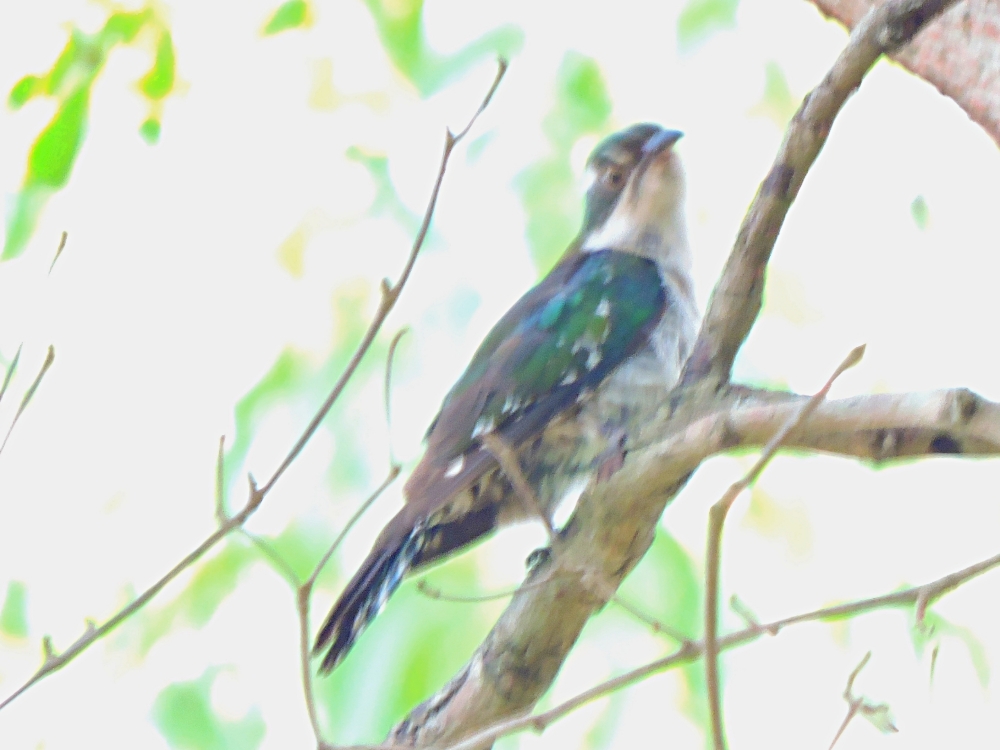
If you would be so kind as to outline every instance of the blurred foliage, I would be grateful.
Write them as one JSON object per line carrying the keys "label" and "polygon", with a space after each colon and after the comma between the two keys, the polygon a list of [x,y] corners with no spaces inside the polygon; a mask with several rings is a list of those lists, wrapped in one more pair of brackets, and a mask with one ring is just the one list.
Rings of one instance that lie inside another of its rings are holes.
{"label": "blurred foliage", "polygon": [[526,217],[528,242],[536,265],[544,272],[553,266],[575,235],[582,221],[582,207],[576,177],[573,172],[570,158],[573,147],[583,135],[602,135],[610,128],[611,100],[598,63],[591,58],[575,53],[568,53],[559,68],[553,105],[543,123],[543,129],[551,147],[550,154],[528,168],[518,176],[515,186],[520,193]]}
{"label": "blurred foliage", "polygon": [[2,607],[0,607],[0,633],[15,638],[25,638],[28,634],[27,611],[27,587],[22,581],[9,581]]}
{"label": "blurred foliage", "polygon": [[[703,606],[702,577],[694,560],[675,538],[661,527],[657,532],[650,548],[637,567],[625,580],[619,592],[626,601],[638,603],[640,609],[680,634],[690,638],[697,638],[702,629],[702,612]],[[708,727],[707,696],[704,675],[704,666],[699,662],[679,668],[688,691],[681,707],[697,727]]]}
{"label": "blurred foliage", "polygon": [[146,609],[140,619],[139,637],[135,647],[140,655],[145,655],[157,641],[180,624],[198,628],[203,627],[212,617],[220,604],[236,587],[243,571],[259,559],[259,553],[240,540],[234,538],[226,541],[216,553],[205,561],[195,566],[192,578],[174,600],[159,608]]}
{"label": "blurred foliage", "polygon": [[175,683],[166,687],[157,697],[152,710],[153,721],[169,744],[178,750],[253,750],[259,746],[265,734],[266,727],[259,710],[253,707],[242,719],[234,721],[221,720],[211,706],[211,690],[221,669],[209,668],[196,680]]}
{"label": "blurred foliage", "polygon": [[[384,736],[398,720],[447,681],[462,666],[485,636],[503,601],[478,604],[449,602],[432,599],[419,592],[412,579],[404,583],[361,637],[346,659],[329,677],[316,681],[316,691],[331,737],[339,744],[368,741],[377,736]],[[434,587],[456,595],[476,592],[476,566],[471,556],[459,556],[434,569],[429,575]]]}
{"label": "blurred foliage", "polygon": [[761,100],[750,109],[750,114],[766,117],[771,120],[783,131],[786,127],[797,110],[801,99],[793,95],[783,71],[776,62],[770,61],[765,65],[765,83],[764,90]]}
{"label": "blurred foliage", "polygon": [[312,23],[312,12],[309,4],[303,0],[289,0],[274,11],[264,28],[263,35],[271,35],[291,29],[307,27]]}
{"label": "blurred foliage", "polygon": [[918,229],[923,230],[927,229],[930,220],[929,209],[926,199],[923,195],[918,195],[912,201],[910,207],[911,215]]}
{"label": "blurred foliage", "polygon": [[[448,680],[478,645],[502,602],[480,605],[439,602],[419,594],[412,582],[404,584],[333,676],[315,682],[324,722],[338,742],[365,741],[385,733],[401,716]],[[18,256],[24,249],[49,196],[67,183],[86,134],[91,91],[113,48],[123,44],[140,44],[151,51],[153,65],[137,83],[151,110],[138,132],[151,144],[160,138],[162,103],[176,86],[176,51],[170,30],[151,4],[136,12],[114,11],[96,35],[72,29],[66,46],[47,74],[25,76],[10,90],[9,105],[16,110],[34,97],[54,97],[58,110],[36,139],[28,157],[25,178],[8,220],[4,259]],[[554,264],[581,225],[582,205],[570,155],[582,138],[603,136],[611,129],[612,100],[597,60],[572,51],[561,60],[550,107],[542,125],[549,152],[518,175],[514,185],[523,206],[528,244],[536,266],[543,272]],[[369,322],[375,290],[367,283],[348,279],[330,299],[335,331],[326,359],[318,366],[309,355],[287,347],[234,409],[236,432],[224,459],[231,488],[244,492],[246,459],[262,421],[275,409],[291,409],[303,426],[344,369]],[[428,97],[486,58],[514,55],[524,43],[521,29],[510,24],[495,28],[446,56],[433,51],[426,38],[423,0],[365,0],[387,57],[421,96]],[[174,748],[255,748],[262,742],[266,725],[256,708],[239,721],[222,721],[211,708],[211,691],[221,668],[212,667],[196,680],[171,684],[160,693],[153,708],[153,721]],[[672,536],[660,530],[645,558],[624,584],[622,595],[681,633],[694,637],[701,631],[701,578],[692,559]],[[232,537],[192,571],[190,581],[173,601],[138,615],[142,654],[179,624],[202,628],[262,553],[244,538]],[[370,461],[355,433],[360,416],[351,409],[354,394],[382,372],[386,346],[378,339],[364,360],[347,390],[324,423],[334,441],[328,477],[338,494],[371,487]],[[415,234],[420,220],[398,196],[385,155],[353,146],[346,156],[367,168],[377,191],[366,213],[368,218],[388,217],[408,233]],[[676,27],[681,48],[691,49],[721,29],[734,27],[738,0],[688,0]],[[267,544],[301,578],[307,577],[331,540],[326,529],[294,522]],[[798,104],[779,65],[767,64],[762,98],[753,111],[783,127]],[[275,9],[261,31],[264,36],[311,26],[315,8],[304,0],[289,0]],[[434,585],[455,593],[476,591],[475,560],[465,555],[432,571]],[[26,587],[11,581],[0,612],[0,632],[17,638],[27,635]],[[683,709],[698,727],[706,727],[704,668],[695,663],[680,670],[687,690]],[[810,313],[792,282],[775,285],[772,271],[766,303],[790,319]],[[935,632],[959,638],[966,645],[983,682],[989,677],[981,645],[966,631],[935,617]],[[617,694],[589,736],[593,746],[610,741],[625,697]],[[293,234],[279,252],[280,263],[295,277],[303,275],[304,238]],[[919,195],[910,210],[921,229],[927,223],[927,205]],[[468,156],[471,162],[490,142],[489,132],[470,142]],[[752,506],[762,525],[776,524],[772,506]],[[461,297],[454,304],[457,318],[468,318],[475,299]]]}
{"label": "blurred foliage", "polygon": [[[368,210],[368,217],[375,218],[386,216],[396,221],[407,234],[415,236],[419,228],[422,218],[408,209],[400,198],[392,182],[389,172],[388,158],[383,154],[372,153],[354,145],[346,151],[346,156],[366,168],[376,189],[376,194]],[[432,237],[429,232],[428,240]]]}
{"label": "blurred foliage", "polygon": [[739,0],[689,0],[679,16],[677,28],[677,35],[679,46],[682,50],[689,50],[701,43],[718,31],[735,27],[736,16]]}
{"label": "blurred foliage", "polygon": [[422,96],[429,96],[482,60],[498,56],[509,58],[522,48],[523,32],[516,25],[504,25],[485,34],[451,55],[439,55],[430,48],[424,30],[424,0],[364,0],[376,24],[379,36],[387,53],[398,71],[414,85]]}
{"label": "blurred foliage", "polygon": [[73,26],[63,51],[46,74],[25,76],[14,85],[8,97],[8,105],[16,110],[35,97],[47,96],[56,99],[58,107],[52,118],[35,140],[28,157],[25,177],[8,216],[3,259],[15,258],[25,249],[48,198],[67,183],[85,137],[92,89],[112,50],[121,45],[142,44],[153,47],[153,65],[138,83],[138,88],[149,102],[151,114],[140,127],[140,135],[149,142],[155,142],[160,135],[160,103],[174,89],[176,60],[172,36],[162,19],[150,4],[139,11],[112,11],[102,29],[90,35]]}
{"label": "blurred foliage", "polygon": [[938,654],[946,638],[959,641],[965,648],[981,685],[985,689],[989,687],[990,674],[989,657],[983,644],[969,628],[952,623],[937,612],[928,610],[924,614],[923,622],[911,628],[911,637],[916,654],[921,657],[930,646],[933,652],[931,667],[931,677],[932,677]]}

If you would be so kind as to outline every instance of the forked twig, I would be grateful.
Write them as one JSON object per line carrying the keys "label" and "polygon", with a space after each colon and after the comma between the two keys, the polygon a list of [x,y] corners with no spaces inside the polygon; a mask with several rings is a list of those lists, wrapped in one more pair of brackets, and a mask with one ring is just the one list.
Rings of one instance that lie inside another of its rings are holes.
{"label": "forked twig", "polygon": [[858,363],[863,356],[865,347],[861,345],[852,350],[830,377],[821,389],[798,409],[764,447],[758,459],[747,473],[729,487],[722,497],[710,508],[708,542],[706,556],[705,621],[705,660],[707,689],[715,750],[723,750],[725,746],[724,732],[718,676],[718,642],[717,638],[719,599],[719,578],[722,531],[726,515],[739,495],[754,482],[792,431],[806,420],[809,416],[826,397],[835,380],[846,370]]}
{"label": "forked twig", "polygon": [[[227,519],[196,548],[149,588],[100,626],[90,623],[84,633],[62,653],[56,653],[48,636],[43,639],[44,660],[42,666],[22,685],[0,703],[1,710],[43,678],[61,668],[144,606],[171,581],[235,529],[240,528],[256,510],[280,477],[296,458],[338,398],[365,355],[409,277],[428,230],[449,158],[455,146],[468,132],[490,101],[507,69],[507,61],[501,58],[498,62],[498,71],[487,94],[469,122],[457,136],[447,131],[444,153],[423,220],[407,261],[395,286],[384,280],[378,310],[345,370],[303,433],[275,472],[263,487],[258,487],[251,475],[248,501],[238,513],[227,517],[221,500],[220,481],[217,476],[215,507],[216,517]],[[25,396],[17,415],[22,412],[54,358],[54,350],[50,346],[48,356],[39,375]],[[307,693],[310,700],[310,718],[315,719],[311,696],[311,682],[307,680]],[[399,469],[394,465],[386,484],[398,475]],[[324,558],[322,564],[328,560],[332,550]],[[309,583],[310,587],[315,578],[315,572]]]}

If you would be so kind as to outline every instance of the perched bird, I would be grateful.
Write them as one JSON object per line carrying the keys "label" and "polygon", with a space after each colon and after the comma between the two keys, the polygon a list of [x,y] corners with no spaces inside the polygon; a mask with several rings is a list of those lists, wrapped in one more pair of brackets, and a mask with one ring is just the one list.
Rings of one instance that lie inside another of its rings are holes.
{"label": "perched bird", "polygon": [[539,284],[524,295],[493,327],[450,392],[426,434],[427,450],[404,487],[405,505],[388,523],[318,632],[313,654],[324,652],[320,671],[332,671],[409,571],[436,561],[508,523],[529,518],[532,513],[481,440],[491,432],[513,449],[543,511],[549,515],[572,486],[598,475],[613,473],[624,459],[630,432],[653,415],[676,380],[693,343],[698,323],[683,214],[683,174],[673,146],[682,133],[650,124],[636,124],[601,141],[587,161],[588,185],[583,228],[556,265]]}

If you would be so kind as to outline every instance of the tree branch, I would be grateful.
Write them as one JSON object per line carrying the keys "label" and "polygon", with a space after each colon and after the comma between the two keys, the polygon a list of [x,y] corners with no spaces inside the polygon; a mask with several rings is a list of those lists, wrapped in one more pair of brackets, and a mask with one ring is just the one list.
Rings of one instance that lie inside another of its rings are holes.
{"label": "tree branch", "polygon": [[[760,310],[765,268],[782,223],[839,110],[880,54],[905,42],[951,2],[894,0],[870,14],[857,30],[825,79],[805,100],[792,122],[771,171],[758,190],[715,292],[679,387],[670,395],[664,417],[644,430],[647,448],[631,453],[623,468],[607,481],[588,487],[561,536],[559,554],[531,572],[528,586],[517,592],[496,625],[459,674],[393,729],[389,741],[410,746],[445,745],[475,734],[484,726],[526,713],[549,686],[589,617],[601,608],[649,547],[660,514],[704,458],[737,445],[763,445],[789,416],[788,403],[802,397],[774,394],[770,397],[728,385],[732,363]],[[876,449],[870,441],[865,449],[854,436],[836,437],[811,422],[789,433],[787,445],[812,448],[823,441],[831,449],[846,446],[870,456]],[[915,421],[921,439],[940,427],[938,413],[929,420]],[[902,454],[891,440],[882,442],[883,459]],[[899,419],[886,419],[893,424],[865,426],[865,430],[899,429]],[[932,436],[924,441],[925,454],[943,445]],[[996,435],[1000,423],[986,419],[985,434]],[[727,413],[736,405],[744,410],[743,424]],[[907,437],[904,448],[914,451],[921,441]],[[491,737],[464,746],[490,747]],[[771,426],[765,437],[755,430],[765,422]],[[993,442],[973,442],[976,450],[986,450]],[[865,419],[852,409],[855,424]],[[743,432],[727,429],[736,423]],[[761,410],[747,415],[747,407]],[[682,433],[685,441],[671,438]]]}
{"label": "tree branch", "polygon": [[859,86],[863,78],[882,54],[899,48],[956,0],[893,0],[869,12],[855,28],[847,45],[824,79],[803,101],[791,122],[770,171],[760,186],[743,222],[721,278],[714,291],[695,346],[681,379],[687,385],[706,378],[715,383],[728,382],[734,358],[756,319],[761,307],[765,270],[783,221],[805,178],[830,133],[833,121],[848,98]]}

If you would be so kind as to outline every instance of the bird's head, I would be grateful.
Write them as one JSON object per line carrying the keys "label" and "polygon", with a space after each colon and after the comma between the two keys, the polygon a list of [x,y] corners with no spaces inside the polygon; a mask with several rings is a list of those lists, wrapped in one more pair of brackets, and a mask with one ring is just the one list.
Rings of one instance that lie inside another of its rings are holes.
{"label": "bird's head", "polygon": [[684,180],[683,171],[673,146],[682,135],[679,131],[665,129],[655,124],[641,123],[617,132],[599,143],[588,159],[587,172],[590,183],[587,191],[584,224],[580,237],[579,249],[585,251],[609,249],[624,251],[662,260],[673,254],[686,256],[687,252],[683,215]]}

